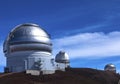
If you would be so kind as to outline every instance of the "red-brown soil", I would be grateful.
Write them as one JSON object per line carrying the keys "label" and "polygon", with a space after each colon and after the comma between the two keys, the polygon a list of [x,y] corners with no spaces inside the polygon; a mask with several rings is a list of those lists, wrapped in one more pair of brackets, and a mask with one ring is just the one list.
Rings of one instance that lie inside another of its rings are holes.
{"label": "red-brown soil", "polygon": [[108,72],[94,69],[86,68],[69,68],[68,70],[67,68],[65,72],[61,71],[56,71],[56,73],[54,74],[49,75],[37,76],[33,76],[26,74],[24,73],[26,72],[12,73],[8,73],[0,74],[0,84],[118,84],[119,78],[120,80],[120,75],[112,72]]}

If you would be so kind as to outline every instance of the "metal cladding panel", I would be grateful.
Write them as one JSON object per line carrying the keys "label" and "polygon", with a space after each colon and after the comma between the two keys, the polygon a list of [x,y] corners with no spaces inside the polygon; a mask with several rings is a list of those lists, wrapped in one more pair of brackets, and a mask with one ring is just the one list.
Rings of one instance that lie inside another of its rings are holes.
{"label": "metal cladding panel", "polygon": [[[26,74],[29,74],[37,76],[41,75],[41,72],[38,70],[26,70]],[[44,74],[51,74],[55,73],[55,70],[43,70],[42,72],[42,76]]]}
{"label": "metal cladding panel", "polygon": [[35,59],[34,57],[28,57],[27,60],[27,69],[35,69],[34,65]]}
{"label": "metal cladding panel", "polygon": [[32,53],[34,52],[30,52],[26,51],[28,52],[25,51],[23,52],[19,52],[11,53],[7,55],[7,67],[9,67],[10,71],[14,72],[25,71],[25,61],[27,58],[28,57],[29,57],[31,53]]}
{"label": "metal cladding panel", "polygon": [[47,56],[49,55],[44,53],[43,55],[43,53],[38,55],[36,54],[31,55],[33,56],[28,57],[28,66],[29,66],[28,70],[43,70],[41,71],[48,70],[53,70],[54,72],[55,68],[53,67],[55,67],[52,61],[52,57],[51,56]]}
{"label": "metal cladding panel", "polygon": [[24,61],[26,58],[26,56],[16,56],[18,57],[14,56],[11,56],[7,57],[7,68],[8,66],[11,72],[16,72],[25,71],[25,66]]}
{"label": "metal cladding panel", "polygon": [[38,26],[35,26],[31,24],[25,24],[17,26],[14,30],[12,30],[9,36],[9,40],[10,44],[18,43],[22,42],[22,43],[26,42],[24,43],[29,42],[38,42],[47,44],[51,44],[51,42],[49,38],[50,38],[46,31],[42,29]]}
{"label": "metal cladding panel", "polygon": [[65,67],[66,69],[69,65],[69,64],[57,63],[56,64],[56,70],[60,70],[65,71]]}
{"label": "metal cladding panel", "polygon": [[46,31],[39,27],[39,25],[36,26],[36,24],[30,23],[27,23],[19,25],[18,26],[14,28],[11,32],[12,35],[15,35],[15,37],[20,37],[21,35],[24,36],[24,35],[31,36],[37,36],[48,37],[49,39],[49,36],[46,32]]}
{"label": "metal cladding panel", "polygon": [[10,42],[9,41],[10,45],[18,44],[27,43],[40,43],[50,45],[52,45],[51,41],[50,40],[50,39],[44,37],[34,36],[35,37],[31,36],[30,38],[26,36],[22,37],[18,37],[20,38],[16,37],[15,39],[15,37],[9,40]]}
{"label": "metal cladding panel", "polygon": [[[51,52],[52,50],[52,45],[50,37],[48,33],[37,25],[35,24],[29,23],[25,23],[27,24],[23,24],[19,25],[12,30],[6,39],[3,45],[3,49],[4,53],[9,53],[9,51],[12,51],[8,48],[12,45],[27,44],[34,44],[32,45],[37,44],[35,45],[40,44],[39,46],[41,46],[41,50],[43,49],[44,51],[45,49],[47,53],[48,51]],[[37,46],[36,48],[38,48]]]}
{"label": "metal cladding panel", "polygon": [[32,51],[30,50],[39,51],[43,51],[51,53],[52,49],[52,47],[48,45],[42,44],[37,44],[39,43],[34,44],[30,43],[32,44],[28,43],[30,44],[26,44],[12,45],[10,46],[10,50],[11,52],[22,51]]}

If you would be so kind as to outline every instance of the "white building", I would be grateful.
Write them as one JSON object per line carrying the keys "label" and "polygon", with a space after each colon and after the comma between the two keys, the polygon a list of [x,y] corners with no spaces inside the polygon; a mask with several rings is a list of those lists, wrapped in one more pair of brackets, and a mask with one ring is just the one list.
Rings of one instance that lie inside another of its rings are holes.
{"label": "white building", "polygon": [[[7,59],[7,66],[6,66],[9,70],[9,72],[16,72],[27,71],[27,73],[30,73],[34,75],[33,71],[34,72],[38,74],[51,74],[55,72],[56,68],[56,66],[62,68],[62,71],[65,67],[66,69],[66,66],[60,66],[57,64],[61,62],[57,60],[59,59],[59,57],[57,58],[56,56],[56,64],[55,62],[52,55],[52,45],[51,40],[49,35],[46,31],[39,27],[40,26],[35,24],[29,23],[25,23],[27,24],[23,24],[19,25],[12,30],[7,37],[5,41],[3,46],[3,50]],[[62,62],[64,65],[64,63],[68,65],[70,63],[66,62]],[[64,59],[67,59],[68,62],[69,60],[67,55],[67,58],[65,58]],[[63,58],[62,59],[60,58],[61,61]]]}
{"label": "white building", "polygon": [[68,68],[70,66],[69,63],[69,57],[67,53],[63,51],[60,51],[56,56],[55,60],[56,64],[56,70],[60,70],[65,71],[65,68]]}

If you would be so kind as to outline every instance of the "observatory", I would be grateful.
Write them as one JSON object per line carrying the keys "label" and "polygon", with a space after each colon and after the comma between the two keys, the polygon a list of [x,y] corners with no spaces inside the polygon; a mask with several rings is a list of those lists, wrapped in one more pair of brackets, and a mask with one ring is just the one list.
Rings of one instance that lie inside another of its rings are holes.
{"label": "observatory", "polygon": [[105,71],[111,71],[116,73],[116,68],[114,64],[110,63],[111,64],[107,64],[104,68]]}
{"label": "observatory", "polygon": [[[26,23],[17,26],[11,31],[4,42],[3,46],[3,50],[7,60],[7,69],[9,69],[9,72],[19,72],[27,70],[29,72],[27,73],[32,73],[34,71],[38,71],[43,74],[51,74],[55,72],[57,66],[61,67],[57,64],[60,63],[65,63],[65,64],[69,62],[68,55],[64,52],[60,52],[61,55],[56,57],[56,64],[55,62],[52,55],[52,45],[51,40],[49,35],[46,31],[39,27],[39,25],[31,23]],[[61,69],[65,68],[66,67],[62,67],[63,68]]]}
{"label": "observatory", "polygon": [[63,70],[64,72],[65,68],[69,67],[69,58],[68,54],[64,51],[60,51],[56,56],[55,61],[57,66],[56,67],[57,70]]}

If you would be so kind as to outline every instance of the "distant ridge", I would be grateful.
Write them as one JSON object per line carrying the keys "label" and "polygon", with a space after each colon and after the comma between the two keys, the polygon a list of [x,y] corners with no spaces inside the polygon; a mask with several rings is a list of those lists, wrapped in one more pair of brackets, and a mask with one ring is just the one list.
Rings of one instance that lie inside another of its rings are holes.
{"label": "distant ridge", "polygon": [[15,73],[10,73],[0,74],[0,84],[118,84],[119,78],[120,80],[120,75],[112,72],[108,72],[94,69],[88,68],[69,68],[65,70],[67,71],[66,72],[60,71],[56,71],[56,73],[55,74],[40,76],[36,76],[26,75],[25,72]]}

